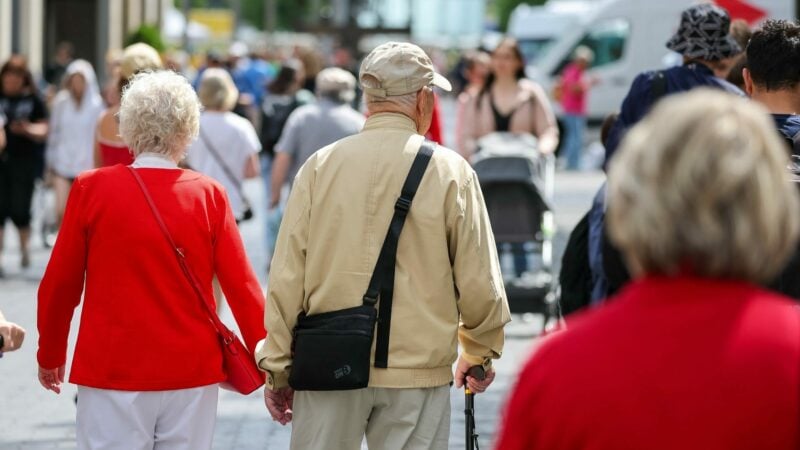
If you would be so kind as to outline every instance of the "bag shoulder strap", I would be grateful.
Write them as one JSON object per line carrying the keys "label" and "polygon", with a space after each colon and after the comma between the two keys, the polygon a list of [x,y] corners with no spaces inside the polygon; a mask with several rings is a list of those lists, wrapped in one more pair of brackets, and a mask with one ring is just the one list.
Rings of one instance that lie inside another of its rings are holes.
{"label": "bag shoulder strap", "polygon": [[205,309],[209,319],[218,334],[222,337],[225,344],[229,344],[235,337],[232,331],[225,326],[220,320],[213,305],[204,294],[198,280],[186,262],[185,254],[183,250],[176,245],[165,224],[149,192],[137,171],[132,166],[127,166],[130,172],[139,186],[152,212],[154,217],[167,241],[174,251],[182,271]]}
{"label": "bag shoulder strap", "polygon": [[375,305],[379,298],[377,334],[375,357],[375,367],[384,368],[388,367],[388,352],[396,258],[399,238],[414,197],[435,149],[436,144],[426,139],[422,144],[413,162],[410,170],[402,188],[401,193],[395,204],[395,210],[366,293],[363,299],[365,305]]}
{"label": "bag shoulder strap", "polygon": [[199,137],[217,164],[223,171],[236,188],[240,197],[246,201],[241,184],[241,182],[233,173],[233,172],[224,161],[211,142],[205,135],[201,129],[199,132]]}

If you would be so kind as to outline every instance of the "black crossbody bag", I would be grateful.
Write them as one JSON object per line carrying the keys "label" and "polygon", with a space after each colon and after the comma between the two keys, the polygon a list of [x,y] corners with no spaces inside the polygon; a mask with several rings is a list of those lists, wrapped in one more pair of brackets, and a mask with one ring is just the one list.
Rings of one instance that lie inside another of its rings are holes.
{"label": "black crossbody bag", "polygon": [[293,333],[292,354],[293,360],[288,383],[295,390],[323,391],[359,389],[368,387],[373,336],[377,334],[375,349],[375,367],[388,368],[388,352],[396,257],[399,238],[414,197],[431,158],[436,144],[426,139],[418,151],[395,205],[395,211],[367,290],[361,306],[307,316],[302,312]]}

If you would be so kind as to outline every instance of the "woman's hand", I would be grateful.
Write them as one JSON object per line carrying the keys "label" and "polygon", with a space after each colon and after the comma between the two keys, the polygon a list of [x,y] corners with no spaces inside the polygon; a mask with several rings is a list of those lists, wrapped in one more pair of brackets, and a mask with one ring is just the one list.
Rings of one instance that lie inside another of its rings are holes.
{"label": "woman's hand", "polygon": [[54,369],[45,369],[40,366],[38,372],[38,376],[40,383],[45,389],[50,390],[60,395],[61,390],[61,385],[64,381],[65,370],[65,366],[63,365]]}

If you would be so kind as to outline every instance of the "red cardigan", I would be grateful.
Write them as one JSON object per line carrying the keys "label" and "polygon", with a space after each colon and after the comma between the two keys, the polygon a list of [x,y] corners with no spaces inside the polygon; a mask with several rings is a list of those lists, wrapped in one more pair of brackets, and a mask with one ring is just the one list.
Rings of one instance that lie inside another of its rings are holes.
{"label": "red cardigan", "polygon": [[[225,379],[220,343],[204,309],[181,270],[174,253],[162,233],[139,187],[125,166],[118,165],[83,173],[74,182],[59,235],[40,287],[38,297],[39,365],[50,370],[65,364],[70,321],[84,291],[84,301],[70,379],[75,384],[106,389],[144,391],[182,389],[217,383]],[[257,342],[265,336],[263,324],[264,299],[262,290],[249,263],[223,188],[209,177],[187,170],[147,168],[138,170],[177,245],[185,249],[187,260],[208,296],[212,296],[212,278],[217,276],[248,348],[253,352]]]}
{"label": "red cardigan", "polygon": [[606,306],[576,319],[566,331],[548,337],[523,369],[516,389],[510,396],[497,448],[504,450],[540,449],[561,450],[677,450],[800,450],[800,308],[788,300],[745,283],[686,278],[651,278],[633,283]]}

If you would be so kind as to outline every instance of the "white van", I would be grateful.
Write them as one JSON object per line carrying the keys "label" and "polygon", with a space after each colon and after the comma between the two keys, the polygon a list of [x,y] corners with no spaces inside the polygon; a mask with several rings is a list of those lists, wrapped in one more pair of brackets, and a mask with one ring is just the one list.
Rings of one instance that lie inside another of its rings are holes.
{"label": "white van", "polygon": [[[580,45],[589,46],[595,53],[595,59],[590,72],[599,82],[590,92],[588,102],[588,117],[591,122],[598,123],[609,113],[618,110],[635,76],[641,72],[664,67],[670,53],[664,45],[679,26],[681,11],[699,1],[692,0],[551,0],[544,7],[564,11],[573,10],[582,12],[571,17],[572,23],[562,30],[559,37],[542,48],[532,64],[527,67],[527,75],[542,84],[546,91],[551,92],[553,83],[565,65],[569,62],[576,47]],[[751,20],[754,25],[768,18],[795,19],[795,2],[791,0],[714,0],[717,4],[729,10],[733,19],[743,15]],[[526,37],[524,24],[518,22],[509,34],[523,41]],[[527,21],[527,29],[539,28],[542,23]],[[557,111],[559,107],[554,101]]]}
{"label": "white van", "polygon": [[557,41],[564,32],[580,23],[581,16],[591,12],[594,7],[593,1],[552,1],[542,5],[532,5],[522,4],[515,8],[509,19],[507,33],[515,38],[518,42],[528,65],[533,65],[538,62],[538,58],[548,50],[553,43]]}

